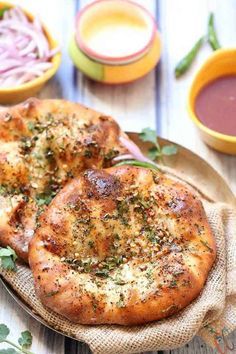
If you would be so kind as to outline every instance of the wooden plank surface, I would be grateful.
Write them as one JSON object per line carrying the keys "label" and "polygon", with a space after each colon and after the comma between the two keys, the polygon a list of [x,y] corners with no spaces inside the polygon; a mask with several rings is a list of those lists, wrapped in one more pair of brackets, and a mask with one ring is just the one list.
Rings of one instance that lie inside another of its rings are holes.
{"label": "wooden plank surface", "polygon": [[199,54],[196,61],[187,74],[177,80],[174,79],[173,71],[176,64],[188,51],[196,41],[200,37],[206,32],[207,22],[209,13],[212,9],[215,14],[215,19],[218,32],[221,43],[226,46],[235,46],[236,24],[236,8],[234,0],[220,1],[222,0],[196,0],[198,1],[180,0],[175,1],[169,0],[159,1],[159,16],[164,48],[161,65],[158,73],[159,91],[159,102],[157,102],[158,116],[157,126],[159,134],[164,137],[177,142],[189,148],[207,160],[226,179],[233,190],[236,194],[236,158],[216,152],[206,146],[199,138],[194,125],[189,118],[186,107],[188,90],[191,84],[194,75],[203,63],[205,58],[210,55],[211,50],[206,44]]}
{"label": "wooden plank surface", "polygon": [[[235,0],[158,0],[139,0],[138,2],[147,7],[157,18],[162,33],[163,47],[162,59],[157,69],[142,79],[134,83],[115,87],[105,86],[91,81],[75,70],[67,53],[68,43],[73,32],[75,15],[77,9],[92,1],[89,0],[43,0],[37,1],[25,0],[11,0],[39,14],[58,39],[63,50],[63,57],[62,64],[58,73],[54,79],[50,81],[38,97],[61,97],[80,102],[112,115],[116,118],[124,130],[131,131],[139,131],[145,127],[156,127],[159,135],[179,143],[193,150],[213,165],[225,178],[236,194],[236,158],[224,155],[211,150],[199,139],[195,129],[188,116],[186,109],[187,93],[195,72],[211,51],[207,46],[202,50],[189,73],[177,81],[174,79],[173,72],[175,64],[205,31],[209,11],[214,9],[220,40],[225,46],[234,45],[236,32],[236,11]],[[66,338],[42,326],[23,311],[8,295],[0,283],[0,322],[6,323],[11,329],[13,339],[17,340],[18,334],[27,328],[31,330],[34,337],[32,351],[38,354],[90,354],[89,348],[85,345]],[[167,354],[212,354],[216,352],[208,347],[197,337],[183,348],[163,352]],[[231,338],[236,344],[236,334]]]}

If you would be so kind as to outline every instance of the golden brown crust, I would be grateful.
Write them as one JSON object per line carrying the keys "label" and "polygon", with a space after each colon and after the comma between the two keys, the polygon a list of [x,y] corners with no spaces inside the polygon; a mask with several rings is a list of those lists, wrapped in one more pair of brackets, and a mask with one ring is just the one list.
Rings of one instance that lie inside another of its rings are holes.
{"label": "golden brown crust", "polygon": [[46,306],[77,323],[90,324],[113,323],[125,325],[139,324],[164,318],[179,311],[196,298],[202,289],[216,256],[215,242],[202,205],[200,200],[183,185],[151,170],[128,166],[103,170],[88,170],[66,185],[55,198],[40,220],[42,227],[38,229],[34,238],[31,242],[29,258],[34,277],[37,294]]}
{"label": "golden brown crust", "polygon": [[78,104],[62,100],[46,100],[30,99],[20,105],[0,110],[0,142],[1,146],[0,157],[0,244],[4,246],[9,245],[14,248],[18,255],[26,261],[28,256],[28,242],[31,237],[37,223],[38,214],[45,208],[52,198],[65,183],[86,168],[100,168],[110,166],[112,158],[116,155],[126,152],[119,142],[119,136],[124,134],[113,119]]}

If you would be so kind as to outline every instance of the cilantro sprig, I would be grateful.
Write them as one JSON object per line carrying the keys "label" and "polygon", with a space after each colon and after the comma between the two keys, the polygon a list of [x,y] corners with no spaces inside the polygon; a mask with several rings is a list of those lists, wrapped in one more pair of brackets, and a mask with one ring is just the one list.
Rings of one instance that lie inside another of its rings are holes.
{"label": "cilantro sprig", "polygon": [[7,338],[9,337],[10,331],[8,327],[4,324],[0,324],[0,344],[3,343],[8,344],[12,347],[10,347],[6,349],[0,349],[0,354],[21,354],[19,353],[28,354],[33,354],[32,352],[27,349],[30,348],[32,344],[32,334],[27,330],[23,332],[21,332],[21,336],[18,339],[18,344],[16,344]]}
{"label": "cilantro sprig", "polygon": [[[15,262],[18,257],[17,256],[15,252],[11,247],[7,246],[6,248],[1,248],[0,251],[0,258],[1,262],[0,264],[3,269],[9,270],[16,271],[16,266]],[[1,351],[0,353],[1,354]]]}
{"label": "cilantro sprig", "polygon": [[145,142],[149,142],[155,145],[151,147],[148,151],[148,157],[153,161],[157,159],[163,160],[163,156],[169,156],[174,155],[178,152],[177,146],[173,145],[174,144],[168,145],[161,147],[159,144],[155,131],[149,128],[144,128],[140,134],[139,135],[140,139]]}

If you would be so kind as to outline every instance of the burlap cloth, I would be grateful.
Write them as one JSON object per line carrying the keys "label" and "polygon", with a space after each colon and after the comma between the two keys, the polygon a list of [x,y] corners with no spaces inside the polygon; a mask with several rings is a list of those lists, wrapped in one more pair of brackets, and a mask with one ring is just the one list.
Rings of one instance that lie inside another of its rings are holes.
{"label": "burlap cloth", "polygon": [[190,305],[178,315],[165,320],[134,327],[127,327],[114,325],[88,326],[75,324],[67,320],[42,306],[35,294],[31,272],[27,266],[18,264],[16,273],[1,270],[1,274],[26,304],[52,327],[81,341],[86,342],[94,353],[109,354],[134,353],[146,351],[171,349],[185,345],[196,334],[200,335],[210,346],[217,347],[217,342],[236,328],[236,210],[230,205],[215,202],[203,194],[197,186],[195,189],[203,201],[207,216],[215,237],[217,246],[217,259],[210,273],[206,284],[200,296]]}

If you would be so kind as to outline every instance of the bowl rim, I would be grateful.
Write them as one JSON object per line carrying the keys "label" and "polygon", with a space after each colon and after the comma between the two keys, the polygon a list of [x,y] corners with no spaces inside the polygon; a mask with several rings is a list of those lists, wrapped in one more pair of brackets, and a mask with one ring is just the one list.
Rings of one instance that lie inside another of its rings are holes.
{"label": "bowl rim", "polygon": [[[222,141],[232,143],[236,143],[236,136],[224,134],[216,131],[207,127],[205,124],[203,124],[197,116],[194,109],[194,105],[196,98],[195,96],[194,100],[192,105],[192,100],[191,98],[192,94],[193,86],[198,77],[201,73],[201,71],[205,65],[209,62],[214,58],[219,56],[227,52],[234,51],[236,51],[236,48],[230,48],[221,48],[212,53],[205,61],[198,70],[193,79],[188,93],[187,106],[188,111],[191,119],[200,130],[212,137]],[[214,79],[211,79],[207,81],[207,82],[204,86],[214,80]],[[218,77],[225,76],[223,73],[222,75],[216,76],[215,79],[217,79]]]}
{"label": "bowl rim", "polygon": [[82,8],[77,14],[76,19],[76,26],[80,22],[82,17],[90,8],[95,6],[101,3],[104,3],[110,1],[127,3],[134,7],[138,8],[149,18],[152,28],[150,37],[148,40],[146,45],[141,49],[131,54],[118,57],[118,56],[103,55],[99,53],[88,47],[80,34],[80,32],[76,27],[75,35],[77,43],[81,50],[85,52],[89,56],[102,62],[103,61],[118,62],[129,61],[135,59],[143,54],[147,51],[151,44],[154,39],[156,31],[158,30],[156,21],[153,15],[143,6],[131,0],[96,0]]}
{"label": "bowl rim", "polygon": [[[53,66],[46,71],[40,76],[32,80],[17,86],[8,87],[4,88],[0,88],[0,94],[3,93],[11,93],[20,92],[28,89],[35,86],[42,84],[47,81],[55,74],[58,69],[61,62],[61,50],[60,50],[55,54],[54,54],[51,60]],[[40,20],[42,27],[43,30],[49,43],[51,49],[57,48],[59,46],[57,41],[54,39],[46,25]],[[0,7],[5,6],[12,8],[16,7],[18,5],[5,1],[0,1]],[[21,10],[31,19],[33,19],[36,17],[31,12],[24,8],[25,7],[20,6]]]}

